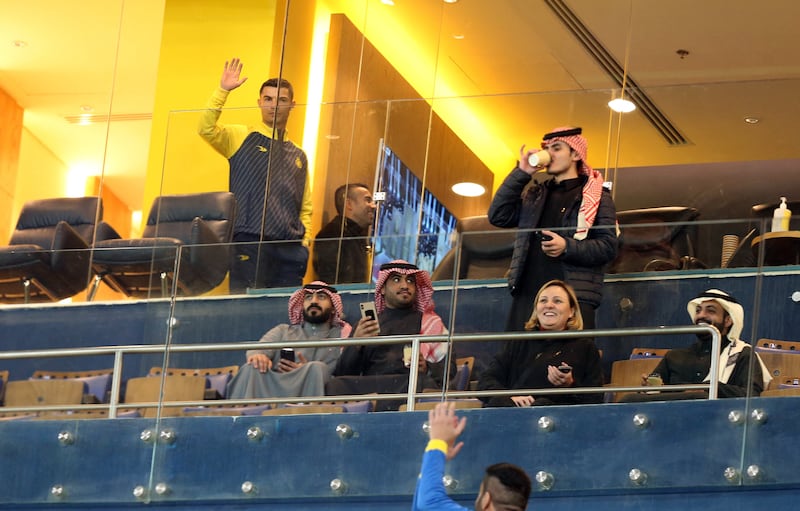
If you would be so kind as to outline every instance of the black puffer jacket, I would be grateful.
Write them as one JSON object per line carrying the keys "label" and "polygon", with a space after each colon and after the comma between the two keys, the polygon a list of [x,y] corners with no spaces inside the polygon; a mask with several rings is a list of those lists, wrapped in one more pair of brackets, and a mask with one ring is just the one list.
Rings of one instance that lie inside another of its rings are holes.
{"label": "black puffer jacket", "polygon": [[532,231],[522,231],[526,229],[554,227],[566,229],[557,231],[566,241],[566,252],[560,256],[565,279],[574,289],[579,300],[597,307],[601,300],[605,265],[616,257],[618,249],[615,206],[608,190],[604,188],[594,224],[584,241],[572,238],[576,230],[578,213],[580,208],[581,196],[563,213],[561,226],[538,226],[547,194],[547,186],[543,183],[526,188],[533,178],[519,168],[515,168],[506,178],[495,195],[488,211],[489,221],[496,226],[506,228],[517,228],[522,230],[517,234],[508,279],[510,291],[514,293],[530,247]]}

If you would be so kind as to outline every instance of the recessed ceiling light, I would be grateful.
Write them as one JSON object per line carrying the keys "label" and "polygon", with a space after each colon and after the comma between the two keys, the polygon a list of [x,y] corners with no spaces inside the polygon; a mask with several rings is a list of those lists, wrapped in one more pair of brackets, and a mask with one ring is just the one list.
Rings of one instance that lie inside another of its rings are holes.
{"label": "recessed ceiling light", "polygon": [[452,35],[453,39],[457,40],[461,40],[465,39],[465,35],[463,34],[458,33]]}
{"label": "recessed ceiling light", "polygon": [[753,117],[749,116],[744,118],[744,122],[751,125],[758,124],[760,121],[760,119],[756,117]]}
{"label": "recessed ceiling light", "polygon": [[628,113],[634,111],[636,108],[635,104],[631,101],[626,99],[621,98],[617,98],[608,102],[608,105],[613,111],[621,113]]}
{"label": "recessed ceiling light", "polygon": [[482,185],[476,183],[468,182],[455,183],[452,187],[451,186],[452,191],[458,195],[469,197],[476,197],[480,196],[484,194],[486,190]]}
{"label": "recessed ceiling light", "polygon": [[458,0],[444,0],[444,3],[453,4],[458,2]]}
{"label": "recessed ceiling light", "polygon": [[25,41],[21,40],[14,40],[13,42],[12,40],[12,45],[18,48],[23,48],[27,46],[29,44]]}
{"label": "recessed ceiling light", "polygon": [[94,109],[93,106],[86,104],[80,106],[80,110],[85,113],[89,113],[93,112]]}
{"label": "recessed ceiling light", "polygon": [[381,0],[381,3],[388,6],[394,6],[395,4],[393,0]]}

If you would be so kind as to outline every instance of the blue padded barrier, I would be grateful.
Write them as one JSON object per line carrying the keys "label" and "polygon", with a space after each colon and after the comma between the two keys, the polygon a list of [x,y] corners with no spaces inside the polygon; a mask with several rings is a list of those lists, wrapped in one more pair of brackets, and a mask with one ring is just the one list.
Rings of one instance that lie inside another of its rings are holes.
{"label": "blue padded barrier", "polygon": [[[174,443],[143,443],[141,432],[158,426],[151,419],[18,421],[0,423],[0,454],[15,463],[0,463],[0,509],[24,507],[31,509],[73,508],[120,509],[142,504],[131,492],[137,486],[145,487],[149,509],[217,509],[396,510],[408,510],[427,436],[421,427],[426,413],[376,413],[279,416],[167,418],[158,427],[173,431]],[[535,487],[529,509],[539,511],[591,508],[596,511],[625,509],[723,511],[768,507],[793,508],[800,485],[800,447],[795,426],[800,420],[800,398],[756,398],[751,403],[767,420],[750,419],[745,399],[685,402],[462,410],[457,413],[468,418],[462,453],[447,465],[446,472],[459,482],[452,496],[466,507],[474,500],[485,466],[502,460],[517,463],[532,475],[541,470],[552,473],[556,484],[548,492]],[[729,466],[743,474],[751,466],[759,466],[760,476],[729,483],[723,475]],[[649,476],[641,488],[630,481],[629,471],[636,467]],[[331,492],[330,481],[338,478],[346,484],[346,494],[338,497]],[[537,426],[541,417],[548,416],[555,426],[549,432]],[[342,439],[335,430],[346,423],[355,434]],[[632,417],[640,413],[649,419],[648,427],[637,427]],[[744,422],[730,421],[731,410],[744,414]],[[254,441],[246,432],[255,427],[263,434]],[[58,442],[65,431],[72,434],[72,444]],[[65,489],[58,499],[49,490],[58,485]],[[153,492],[156,484],[164,484],[167,491],[159,495]],[[249,482],[256,490],[245,495],[242,483]],[[280,462],[281,453],[291,453],[291,462]]]}

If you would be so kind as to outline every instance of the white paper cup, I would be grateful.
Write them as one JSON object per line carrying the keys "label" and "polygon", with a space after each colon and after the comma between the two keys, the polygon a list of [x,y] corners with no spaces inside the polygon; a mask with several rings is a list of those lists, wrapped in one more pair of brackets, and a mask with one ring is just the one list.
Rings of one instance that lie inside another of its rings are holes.
{"label": "white paper cup", "polygon": [[532,153],[528,158],[528,162],[531,166],[536,167],[538,166],[543,167],[549,165],[551,161],[551,159],[548,151],[544,150],[540,150],[535,153]]}

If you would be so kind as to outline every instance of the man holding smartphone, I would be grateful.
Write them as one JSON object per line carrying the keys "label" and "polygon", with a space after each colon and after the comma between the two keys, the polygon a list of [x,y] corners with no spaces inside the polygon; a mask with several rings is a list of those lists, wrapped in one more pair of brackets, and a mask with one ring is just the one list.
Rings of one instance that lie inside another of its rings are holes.
{"label": "man holding smartphone", "polygon": [[[605,265],[616,257],[618,249],[615,206],[610,191],[605,188],[602,175],[587,163],[588,140],[582,136],[582,128],[562,127],[544,135],[541,147],[549,155],[548,162],[536,161],[532,165],[530,157],[538,151],[522,146],[518,164],[505,179],[493,198],[488,213],[489,222],[497,227],[518,229],[509,270],[508,285],[513,298],[506,328],[509,332],[520,330],[531,313],[535,295],[544,283],[553,280],[564,280],[575,289],[586,329],[595,329],[595,311],[601,302]],[[543,170],[549,178],[541,183],[534,182],[533,175]]]}
{"label": "man holding smartphone", "polygon": [[[441,319],[434,311],[433,288],[429,273],[405,261],[397,260],[381,265],[376,288],[374,311],[378,313],[376,319],[368,319],[372,308],[362,307],[362,318],[355,327],[353,337],[371,337],[379,335],[440,335],[448,333]],[[327,395],[339,395],[373,393],[407,393],[410,360],[404,360],[405,347],[407,343],[387,345],[349,345],[344,349],[331,379],[326,388]],[[449,345],[445,341],[420,344],[418,391],[424,388],[439,388],[443,387]],[[378,408],[390,409],[398,404],[380,401]],[[451,356],[450,378],[456,374],[454,354]]]}
{"label": "man holding smartphone", "polygon": [[[228,385],[227,396],[232,399],[283,397],[323,396],[325,384],[329,379],[341,352],[340,347],[318,347],[314,348],[291,348],[247,351],[247,361]],[[290,297],[288,307],[289,323],[276,326],[263,335],[259,342],[275,342],[302,341],[348,337],[353,327],[342,320],[343,312],[342,300],[335,289],[324,282],[315,281],[298,290]]]}

